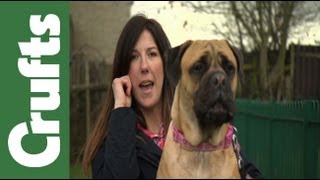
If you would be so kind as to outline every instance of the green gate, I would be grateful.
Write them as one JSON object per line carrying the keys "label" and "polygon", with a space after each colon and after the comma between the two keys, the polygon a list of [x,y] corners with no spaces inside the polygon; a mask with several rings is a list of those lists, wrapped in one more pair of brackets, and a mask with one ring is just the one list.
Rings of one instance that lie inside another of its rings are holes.
{"label": "green gate", "polygon": [[278,103],[274,102],[265,102],[239,99],[237,102],[237,113],[234,122],[238,130],[238,136],[241,147],[243,149],[249,160],[253,161],[263,174],[265,178],[313,178],[320,179],[320,101],[316,100],[295,101]]}

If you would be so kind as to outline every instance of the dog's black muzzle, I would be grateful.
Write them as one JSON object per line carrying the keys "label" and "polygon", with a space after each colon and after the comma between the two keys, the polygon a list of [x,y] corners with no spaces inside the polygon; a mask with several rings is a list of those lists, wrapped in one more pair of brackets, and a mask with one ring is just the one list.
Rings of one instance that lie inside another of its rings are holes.
{"label": "dog's black muzzle", "polygon": [[194,111],[196,115],[199,122],[200,128],[204,131],[212,131],[212,128],[216,128],[221,126],[223,124],[231,121],[235,113],[235,106],[232,91],[230,85],[230,81],[227,77],[225,73],[220,71],[213,72],[209,72],[202,78],[200,82],[199,89],[195,92],[194,99]]}

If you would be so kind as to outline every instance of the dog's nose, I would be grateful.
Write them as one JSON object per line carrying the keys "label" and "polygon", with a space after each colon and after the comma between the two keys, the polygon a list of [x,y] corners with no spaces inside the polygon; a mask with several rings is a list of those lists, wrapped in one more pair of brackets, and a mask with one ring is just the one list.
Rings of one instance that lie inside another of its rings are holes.
{"label": "dog's nose", "polygon": [[220,87],[224,87],[226,84],[225,74],[221,72],[216,72],[216,74],[215,72],[211,78],[210,82],[216,87],[218,88]]}

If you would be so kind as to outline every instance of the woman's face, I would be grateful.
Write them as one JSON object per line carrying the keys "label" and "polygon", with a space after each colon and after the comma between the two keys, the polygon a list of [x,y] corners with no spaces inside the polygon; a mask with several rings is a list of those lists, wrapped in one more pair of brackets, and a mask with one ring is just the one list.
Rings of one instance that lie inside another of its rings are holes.
{"label": "woman's face", "polygon": [[144,109],[149,109],[161,104],[161,101],[160,101],[163,84],[164,79],[163,64],[161,56],[157,46],[152,35],[148,30],[144,30],[137,41],[134,47],[132,55],[131,62],[129,70],[129,75],[132,85],[132,92],[139,106]]}

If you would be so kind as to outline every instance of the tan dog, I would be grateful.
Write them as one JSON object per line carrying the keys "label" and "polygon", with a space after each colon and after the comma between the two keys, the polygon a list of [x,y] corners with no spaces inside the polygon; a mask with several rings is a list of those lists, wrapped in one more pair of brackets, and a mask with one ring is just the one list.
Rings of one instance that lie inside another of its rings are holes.
{"label": "tan dog", "polygon": [[232,145],[232,136],[233,130],[230,124],[235,112],[235,105],[234,103],[240,71],[240,56],[226,41],[210,40],[212,41],[201,40],[197,41],[188,41],[183,44],[168,51],[166,59],[167,73],[170,83],[176,86],[174,99],[171,113],[172,121],[169,127],[163,152],[160,162],[156,178],[240,178],[239,169],[237,162],[237,158]]}

